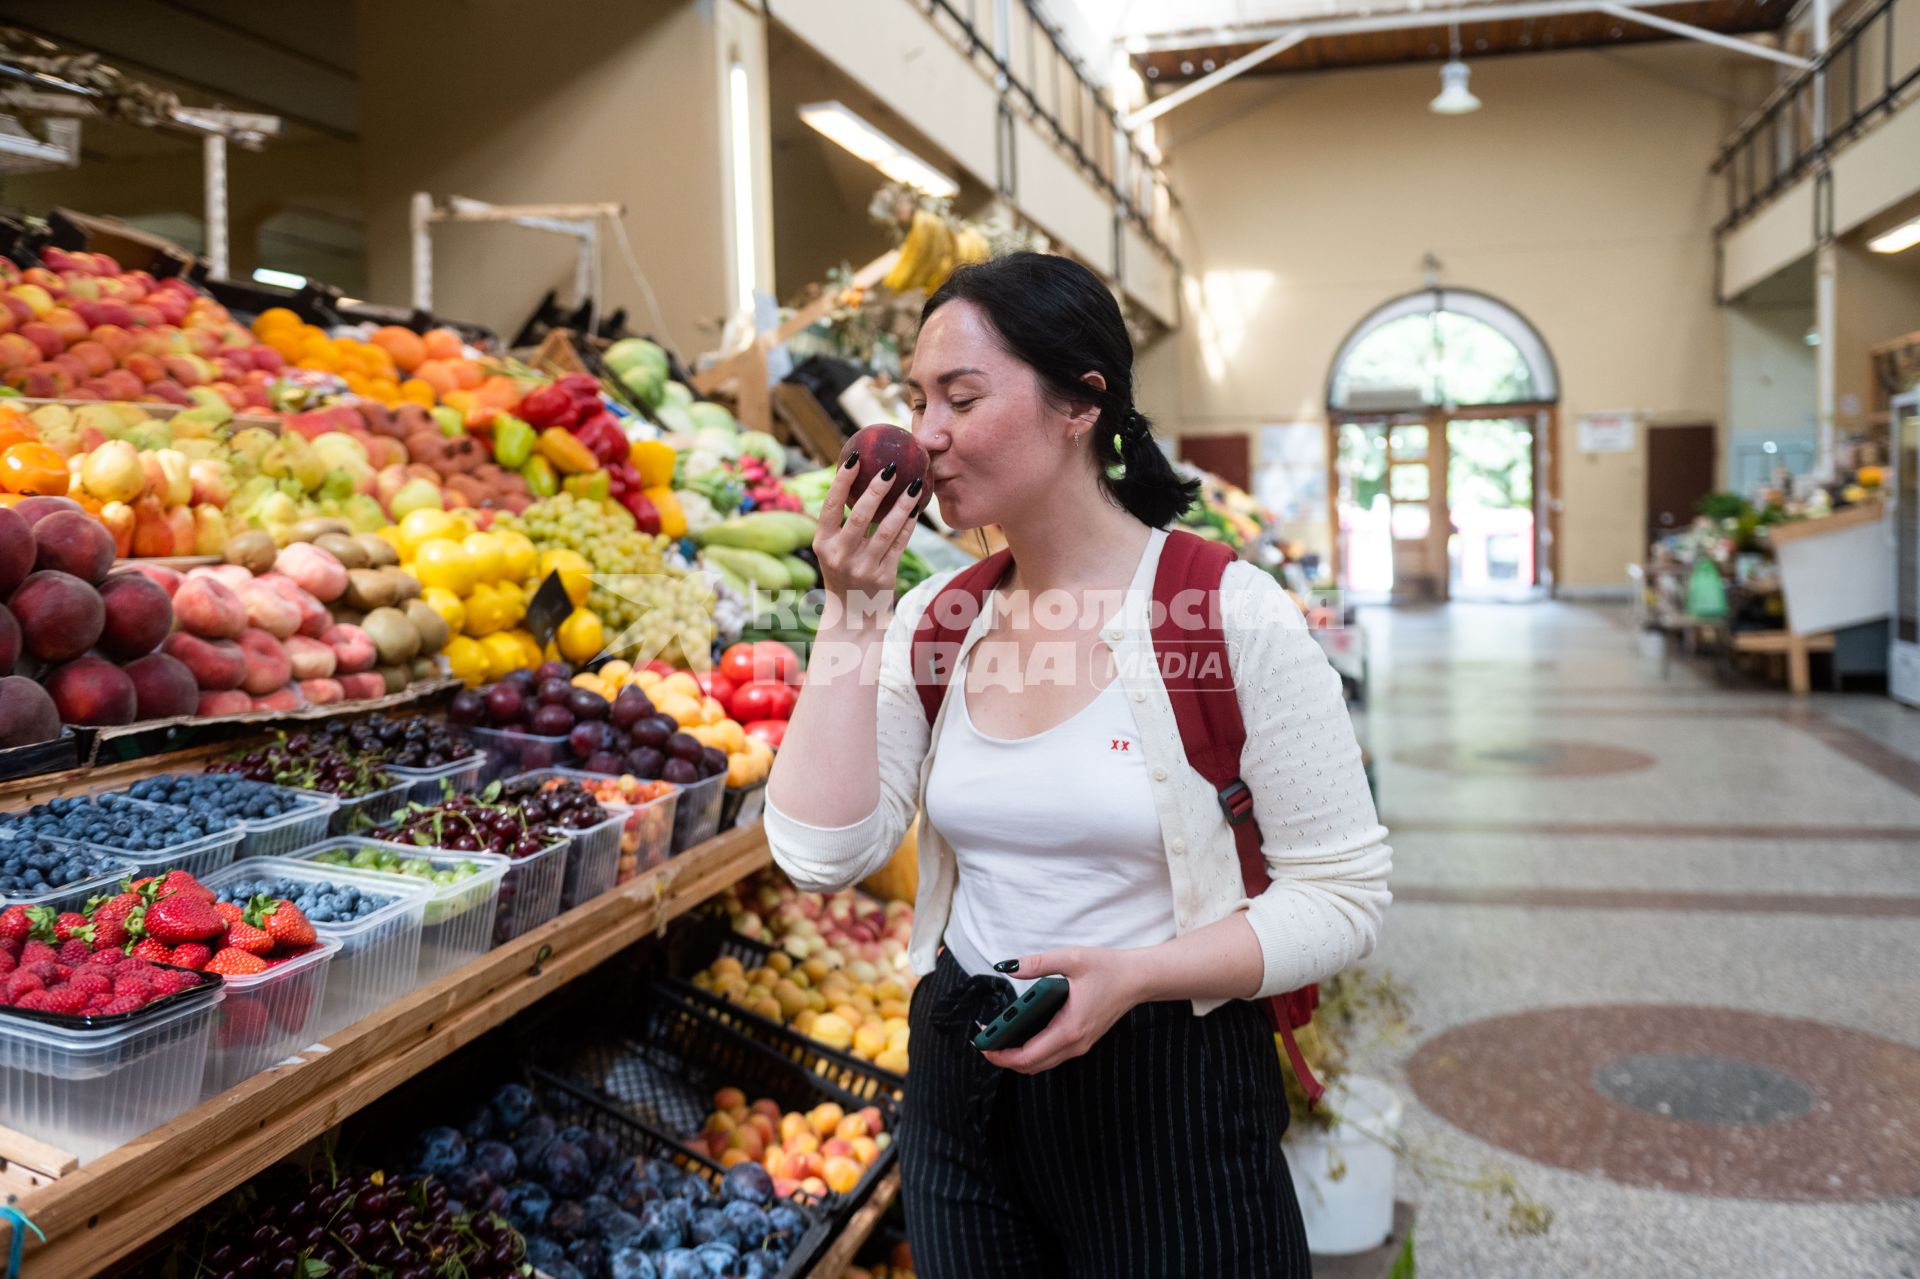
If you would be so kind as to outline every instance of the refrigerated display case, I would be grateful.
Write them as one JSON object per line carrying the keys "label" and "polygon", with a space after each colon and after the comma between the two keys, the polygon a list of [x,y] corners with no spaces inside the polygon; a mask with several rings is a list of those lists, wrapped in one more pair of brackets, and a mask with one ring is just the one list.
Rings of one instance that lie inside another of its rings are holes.
{"label": "refrigerated display case", "polygon": [[1889,490],[1893,496],[1893,518],[1890,523],[1895,544],[1893,558],[1895,576],[1889,664],[1889,689],[1894,698],[1920,707],[1920,389],[1892,398],[1890,405],[1890,451],[1893,469]]}

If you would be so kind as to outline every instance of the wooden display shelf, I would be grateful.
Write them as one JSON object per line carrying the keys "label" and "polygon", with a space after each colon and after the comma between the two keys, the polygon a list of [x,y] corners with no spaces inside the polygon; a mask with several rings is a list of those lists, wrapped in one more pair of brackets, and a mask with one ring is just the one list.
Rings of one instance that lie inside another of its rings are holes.
{"label": "wooden display shelf", "polygon": [[899,1191],[901,1172],[897,1162],[874,1186],[865,1203],[857,1209],[822,1257],[808,1273],[807,1279],[840,1279],[852,1265],[855,1256],[871,1234]]}
{"label": "wooden display shelf", "polygon": [[756,826],[726,832],[483,956],[330,1038],[41,1189],[19,1196],[18,1207],[45,1233],[46,1243],[28,1236],[23,1274],[29,1279],[78,1279],[102,1273],[192,1213],[332,1128],[366,1105],[562,986],[771,862],[763,831]]}

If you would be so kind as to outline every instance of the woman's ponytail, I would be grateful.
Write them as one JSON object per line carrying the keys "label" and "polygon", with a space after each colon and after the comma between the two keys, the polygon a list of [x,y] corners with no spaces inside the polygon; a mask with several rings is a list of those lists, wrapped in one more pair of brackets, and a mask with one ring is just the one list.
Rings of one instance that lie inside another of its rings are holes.
{"label": "woman's ponytail", "polygon": [[[1098,424],[1090,431],[1102,486],[1111,500],[1150,527],[1164,528],[1186,511],[1200,491],[1198,481],[1182,480],[1154,441],[1150,421],[1133,406],[1133,347],[1115,296],[1092,270],[1066,257],[1024,252],[957,269],[923,307],[921,326],[946,302],[966,299],[982,309],[1008,351],[1035,370],[1048,394],[1061,403],[1092,404],[1100,409]],[[1098,373],[1106,386],[1100,389],[1085,381],[1087,373]]]}

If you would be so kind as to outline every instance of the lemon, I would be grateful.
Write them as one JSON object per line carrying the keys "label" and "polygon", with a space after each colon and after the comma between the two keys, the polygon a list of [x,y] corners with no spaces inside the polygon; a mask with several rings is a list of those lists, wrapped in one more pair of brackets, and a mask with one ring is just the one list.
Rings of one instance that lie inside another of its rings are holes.
{"label": "lemon", "polygon": [[552,573],[559,572],[565,593],[576,608],[585,604],[591,583],[592,569],[590,563],[579,552],[563,549],[554,549],[542,556],[539,565],[539,576],[543,580]]}
{"label": "lemon", "polygon": [[397,525],[396,549],[403,559],[413,559],[422,544],[432,539],[444,539],[451,535],[456,523],[454,517],[442,510],[423,508],[408,513]]}
{"label": "lemon", "polygon": [[503,629],[509,624],[505,619],[505,612],[497,593],[493,587],[483,583],[476,585],[466,600],[466,634],[476,637],[484,637]]}
{"label": "lemon", "polygon": [[523,582],[535,573],[539,565],[539,555],[532,541],[523,534],[512,530],[499,530],[491,534],[500,546],[505,563],[504,575],[511,580]]}
{"label": "lemon", "polygon": [[476,527],[469,516],[456,511],[447,512],[451,523],[448,534],[453,540],[461,541],[475,532]]}
{"label": "lemon", "polygon": [[487,532],[476,532],[462,539],[461,544],[472,562],[476,581],[498,582],[507,576],[507,559],[504,548],[496,536]]}
{"label": "lemon", "polygon": [[498,681],[523,664],[526,654],[519,642],[511,633],[502,631],[487,636],[479,642],[486,655],[489,680]]}
{"label": "lemon", "polygon": [[442,651],[448,662],[451,674],[465,681],[471,688],[487,681],[490,667],[487,654],[478,641],[465,635],[457,635],[451,639]]}
{"label": "lemon", "polygon": [[467,614],[466,606],[460,597],[442,587],[425,587],[423,594],[423,601],[440,616],[452,634],[458,635],[465,630]]}
{"label": "lemon", "polygon": [[503,625],[516,625],[524,618],[529,600],[517,584],[509,581],[493,583],[493,589],[500,602],[504,619]]}
{"label": "lemon", "polygon": [[556,637],[561,653],[567,660],[576,664],[583,664],[598,656],[604,644],[604,629],[600,617],[589,609],[577,608],[559,626]]}
{"label": "lemon", "polygon": [[461,543],[443,539],[434,539],[421,542],[416,549],[411,570],[423,587],[442,589],[458,597],[465,597],[472,593],[479,579],[471,556]]}

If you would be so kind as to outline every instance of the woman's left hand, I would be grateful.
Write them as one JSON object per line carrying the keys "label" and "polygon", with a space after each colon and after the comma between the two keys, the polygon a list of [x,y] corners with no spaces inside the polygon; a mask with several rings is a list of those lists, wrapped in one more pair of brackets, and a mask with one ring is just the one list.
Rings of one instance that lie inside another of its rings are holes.
{"label": "woman's left hand", "polygon": [[1056,974],[1069,980],[1069,997],[1046,1027],[1020,1047],[981,1054],[993,1065],[1028,1074],[1037,1074],[1087,1052],[1114,1024],[1140,1001],[1142,988],[1137,966],[1139,952],[1097,948],[1069,948],[1022,958],[1017,969],[1007,975],[1027,980]]}

